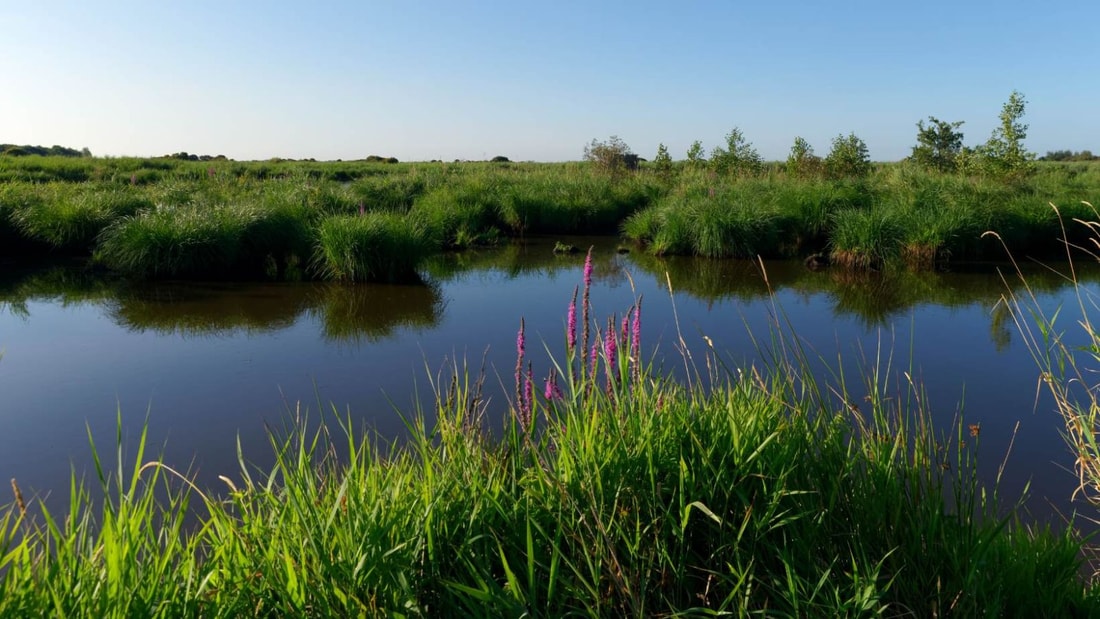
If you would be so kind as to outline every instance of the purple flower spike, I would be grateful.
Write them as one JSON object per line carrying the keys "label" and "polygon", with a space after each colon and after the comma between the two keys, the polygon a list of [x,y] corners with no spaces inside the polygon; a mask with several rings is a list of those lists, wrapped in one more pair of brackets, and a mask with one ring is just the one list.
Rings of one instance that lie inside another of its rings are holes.
{"label": "purple flower spike", "polygon": [[525,347],[524,321],[521,317],[520,327],[517,336],[517,359],[515,371],[516,407],[522,416],[523,403],[523,384],[522,377]]}
{"label": "purple flower spike", "polygon": [[358,211],[360,216],[363,216],[365,213],[365,207],[363,202],[360,202],[358,206]]}
{"label": "purple flower spike", "polygon": [[591,286],[593,269],[592,256],[592,248],[590,248],[587,254],[585,262],[583,276],[584,286],[586,290]]}
{"label": "purple flower spike", "polygon": [[590,358],[589,363],[590,363],[589,374],[590,377],[595,378],[596,363],[599,355],[599,339],[598,336],[591,346]]}
{"label": "purple flower spike", "polygon": [[576,310],[577,288],[575,288],[572,299],[569,305],[567,319],[567,347],[570,352],[576,347]]}
{"label": "purple flower spike", "polygon": [[547,401],[560,401],[564,399],[563,393],[557,382],[556,370],[551,369],[549,377],[546,379],[544,389],[544,396]]}
{"label": "purple flower spike", "polygon": [[613,371],[617,364],[617,349],[616,338],[610,335],[605,342],[605,353],[607,360],[609,375]]}

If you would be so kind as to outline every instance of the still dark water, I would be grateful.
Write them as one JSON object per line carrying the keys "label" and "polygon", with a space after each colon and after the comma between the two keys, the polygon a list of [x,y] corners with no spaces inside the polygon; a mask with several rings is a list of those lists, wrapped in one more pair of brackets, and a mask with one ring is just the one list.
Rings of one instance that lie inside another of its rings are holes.
{"label": "still dark water", "polygon": [[[116,418],[121,413],[125,441],[134,441],[147,422],[150,448],[177,469],[188,469],[207,487],[221,474],[236,476],[238,436],[246,459],[261,465],[270,460],[265,426],[280,427],[299,411],[316,419],[335,410],[388,437],[400,437],[405,427],[400,416],[430,397],[430,379],[463,358],[477,369],[484,355],[496,414],[503,414],[511,387],[516,329],[522,315],[538,373],[549,369],[542,341],[556,354],[563,350],[566,307],[582,273],[584,255],[553,256],[550,243],[538,243],[436,258],[425,271],[426,286],[222,283],[127,284],[70,267],[28,270],[0,264],[0,478],[17,478],[25,493],[66,502],[71,469],[92,479],[88,430],[103,450],[113,453]],[[626,311],[637,294],[644,296],[643,347],[671,372],[684,365],[675,349],[674,306],[685,341],[702,354],[705,335],[736,366],[761,361],[755,340],[766,346],[777,309],[810,352],[836,367],[839,354],[855,392],[861,393],[854,370],[879,355],[882,372],[895,390],[904,370],[924,384],[936,422],[947,429],[961,407],[966,423],[981,423],[981,474],[992,480],[1018,427],[1005,470],[1001,494],[1014,497],[1030,481],[1034,516],[1048,520],[1072,509],[1073,461],[1059,434],[1061,421],[1043,394],[1036,400],[1037,372],[1007,313],[994,308],[1005,287],[993,266],[973,266],[961,272],[858,277],[834,271],[810,272],[799,263],[767,262],[767,282],[755,263],[693,259],[662,260],[636,253],[617,254],[607,240],[579,239],[577,246],[596,245],[593,305],[597,318]],[[1063,324],[1072,324],[1073,291],[1063,281],[1038,268],[1029,277],[1047,308],[1065,304]],[[675,307],[667,290],[666,271],[675,291]],[[1083,274],[1087,286],[1096,287],[1094,274]]]}

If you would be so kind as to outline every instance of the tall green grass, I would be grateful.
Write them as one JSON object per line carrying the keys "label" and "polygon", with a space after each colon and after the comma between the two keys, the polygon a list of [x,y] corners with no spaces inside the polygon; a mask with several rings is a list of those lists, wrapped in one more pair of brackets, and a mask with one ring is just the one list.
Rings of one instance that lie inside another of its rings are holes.
{"label": "tall green grass", "polygon": [[96,253],[96,260],[110,268],[135,275],[153,277],[223,277],[238,272],[249,257],[242,252],[242,243],[250,228],[262,221],[262,213],[252,208],[195,205],[175,207],[157,207],[117,221],[104,231]]}
{"label": "tall green grass", "polygon": [[[458,364],[450,378],[434,382],[435,405],[409,416],[409,441],[389,446],[353,430],[350,420],[333,412],[319,428],[298,417],[270,437],[276,463],[258,472],[240,455],[240,470],[225,473],[223,489],[199,489],[162,460],[145,461],[144,438],[127,458],[121,446],[110,464],[96,458],[96,477],[107,498],[96,502],[74,482],[68,512],[55,514],[21,496],[0,515],[0,616],[61,615],[68,617],[625,616],[1090,616],[1100,611],[1096,589],[1078,579],[1080,543],[1069,533],[1030,528],[996,503],[996,490],[980,487],[973,465],[979,437],[932,425],[918,384],[892,382],[892,367],[871,365],[862,385],[818,384],[796,344],[780,331],[769,368],[729,370],[713,355],[681,380],[654,370],[633,330],[641,315],[628,307],[625,334],[615,320],[574,325],[577,310],[587,318],[587,289],[567,322],[566,353],[551,361],[529,358],[521,322],[515,392],[502,433],[490,437],[482,382]],[[603,351],[589,361],[587,343]]]}
{"label": "tall green grass", "polygon": [[391,282],[414,281],[418,279],[417,268],[423,259],[434,250],[433,242],[428,234],[398,215],[380,212],[369,212],[359,216],[333,216],[322,221],[318,229],[316,267],[326,278],[344,281],[382,281]]}
{"label": "tall green grass", "polygon": [[[308,276],[296,266],[308,262],[320,222],[330,216],[377,212],[403,215],[410,226],[424,230],[438,249],[460,249],[541,235],[620,233],[655,253],[727,257],[800,257],[834,251],[839,263],[860,268],[881,268],[890,263],[921,269],[937,268],[949,262],[999,257],[1000,247],[980,234],[993,229],[1016,253],[1042,256],[1058,252],[1062,231],[1047,206],[1050,202],[1067,205],[1067,216],[1088,217],[1074,202],[1082,197],[1100,200],[1100,164],[1055,164],[1039,166],[1035,174],[1007,180],[932,173],[905,163],[880,165],[866,178],[841,180],[789,175],[774,165],[755,175],[733,176],[682,166],[660,173],[647,168],[614,178],[585,163],[544,164],[309,162],[278,161],[252,162],[68,158],[5,157],[0,163],[0,249],[10,254],[118,254],[118,248],[99,247],[122,223],[165,208],[195,209],[218,219],[226,210],[255,211],[262,230],[247,234],[239,251],[246,263],[235,270],[237,277]],[[128,270],[156,277],[178,270],[170,262],[157,267]],[[1087,236],[1070,227],[1070,242],[1087,242]],[[168,256],[162,249],[147,248],[148,256]]]}
{"label": "tall green grass", "polygon": [[88,190],[70,186],[53,184],[35,188],[43,194],[31,205],[14,210],[12,216],[17,226],[28,238],[48,244],[52,248],[65,251],[90,252],[102,230],[118,218],[132,215],[141,209],[151,207],[152,203],[147,198],[123,188],[99,188]]}
{"label": "tall green grass", "polygon": [[[1097,391],[1096,369],[1100,361],[1100,335],[1095,320],[1100,299],[1095,286],[1079,277],[1080,261],[1093,262],[1100,258],[1096,250],[1100,237],[1100,218],[1091,203],[1085,202],[1083,206],[1092,212],[1092,218],[1068,220],[1057,207],[1051,209],[1063,225],[1077,228],[1092,240],[1088,245],[1077,245],[1067,241],[1063,245],[1069,266],[1061,275],[1075,287],[1075,304],[1054,308],[1043,302],[1041,292],[1019,268],[1014,279],[1006,279],[1006,290],[1002,299],[1039,371],[1039,382],[1052,398],[1054,407],[1064,423],[1063,435],[1072,456],[1080,484],[1074,496],[1080,496],[1093,506],[1100,506],[1100,396]],[[1100,574],[1100,568],[1094,562],[1091,566],[1094,576]]]}

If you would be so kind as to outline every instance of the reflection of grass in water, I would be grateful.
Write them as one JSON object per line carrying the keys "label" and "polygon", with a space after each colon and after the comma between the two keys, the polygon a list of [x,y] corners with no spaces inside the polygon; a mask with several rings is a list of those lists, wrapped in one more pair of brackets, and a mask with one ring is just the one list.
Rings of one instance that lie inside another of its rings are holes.
{"label": "reflection of grass in water", "polygon": [[[583,254],[560,256],[552,253],[553,239],[524,245],[509,245],[500,249],[439,255],[428,260],[424,269],[433,286],[293,284],[183,284],[137,285],[85,269],[66,267],[12,274],[0,279],[0,309],[25,317],[29,301],[55,299],[64,305],[87,303],[102,304],[119,324],[130,329],[201,336],[285,329],[307,311],[320,318],[325,338],[373,341],[388,335],[400,327],[428,327],[440,318],[442,302],[438,284],[458,280],[468,274],[494,272],[513,278],[539,276],[551,279],[582,266]],[[961,307],[979,303],[992,309],[1002,293],[1002,282],[991,267],[962,273],[896,271],[889,273],[854,273],[835,269],[812,273],[798,262],[766,262],[767,282],[754,261],[696,259],[684,257],[656,257],[639,251],[619,257],[607,243],[594,251],[594,277],[604,285],[615,286],[625,283],[624,266],[628,271],[648,273],[664,286],[666,271],[677,290],[708,303],[731,300],[754,301],[768,298],[769,287],[778,293],[787,288],[803,295],[824,295],[832,301],[826,311],[836,316],[853,316],[866,326],[882,326],[919,305]],[[1029,281],[1036,292],[1053,293],[1067,286],[1065,280],[1037,266],[1028,272]],[[1080,281],[1100,282],[1100,269],[1078,268]],[[570,239],[579,247],[585,247],[592,239]]]}
{"label": "reflection of grass in water", "polygon": [[443,300],[437,285],[366,285],[251,283],[183,283],[135,284],[86,269],[60,266],[43,271],[34,271],[0,279],[0,310],[24,317],[30,317],[29,302],[55,300],[64,306],[88,303],[103,306],[108,316],[117,324],[131,331],[202,337],[231,336],[240,333],[262,333],[289,328],[306,312],[319,318],[324,338],[336,341],[373,341],[387,337],[400,327],[426,328],[435,324],[442,316]]}
{"label": "reflection of grass in water", "polygon": [[7,271],[0,279],[0,310],[7,310],[18,316],[29,317],[28,303],[32,301],[44,301],[53,300],[65,307],[82,303],[103,303],[115,297],[120,284],[117,279],[110,278],[81,267],[75,267],[71,265],[58,265],[47,269],[17,270]]}
{"label": "reflection of grass in water", "polygon": [[[832,300],[831,314],[853,316],[866,326],[881,326],[918,305],[958,307],[979,303],[992,308],[1003,292],[1003,283],[992,266],[987,265],[969,272],[953,273],[901,270],[885,272],[854,272],[839,268],[814,273],[798,262],[784,261],[766,262],[767,280],[762,276],[758,262],[739,260],[710,260],[679,257],[657,257],[643,253],[633,253],[630,258],[631,265],[654,276],[662,286],[667,272],[676,289],[709,303],[730,300],[751,301],[768,298],[770,288],[776,292],[791,289],[803,294],[825,295]],[[1055,292],[1065,287],[1067,282],[1044,268],[1036,266],[1028,271],[1034,288],[1046,292]],[[1086,281],[1100,281],[1100,269],[1087,269],[1078,274]]]}
{"label": "reflection of grass in water", "polygon": [[388,337],[398,328],[426,328],[434,326],[440,319],[443,308],[443,300],[437,285],[344,285],[332,284],[310,288],[314,291],[309,311],[319,315],[323,336],[328,340],[346,342],[374,341]]}
{"label": "reflection of grass in water", "polygon": [[[525,243],[510,243],[497,248],[444,253],[429,257],[423,264],[423,270],[433,281],[442,282],[455,281],[470,273],[484,273],[491,272],[504,274],[509,280],[528,275],[542,275],[552,279],[562,272],[582,268],[587,249],[593,245],[594,277],[599,281],[617,281],[623,279],[621,259],[615,253],[616,244],[615,239],[604,237],[582,237],[555,236],[532,239]],[[581,250],[573,254],[555,254],[553,248],[557,242],[572,244]]]}
{"label": "reflection of grass in water", "polygon": [[289,327],[309,308],[312,301],[309,285],[246,285],[232,284],[216,285],[208,284],[178,285],[148,286],[120,296],[112,301],[108,310],[112,319],[120,325],[132,331],[151,331],[164,334],[176,333],[187,336],[229,336],[239,332],[256,333],[275,331]]}
{"label": "reflection of grass in water", "polygon": [[290,327],[305,313],[319,318],[324,339],[332,341],[374,341],[390,336],[395,329],[408,326],[427,327],[436,323],[440,317],[442,300],[437,289],[431,286],[309,284],[229,285],[163,286],[118,299],[111,311],[113,319],[130,329],[200,336],[229,336],[239,332],[254,333],[274,331]]}

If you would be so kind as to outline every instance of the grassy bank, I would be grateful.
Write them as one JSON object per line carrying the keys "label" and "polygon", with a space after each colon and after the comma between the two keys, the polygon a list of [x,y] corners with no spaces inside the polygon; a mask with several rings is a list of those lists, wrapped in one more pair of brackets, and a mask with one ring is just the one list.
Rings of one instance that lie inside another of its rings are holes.
{"label": "grassy bank", "polygon": [[[59,253],[94,256],[104,267],[143,277],[317,278],[391,280],[414,280],[420,257],[440,251],[502,242],[531,235],[622,234],[652,253],[729,257],[806,257],[814,253],[847,270],[881,269],[899,265],[931,270],[947,262],[1002,257],[1001,247],[981,235],[995,229],[1016,254],[1050,254],[1059,247],[1059,226],[1047,204],[1054,201],[1071,216],[1087,214],[1080,200],[1100,201],[1100,163],[1038,163],[1033,174],[1005,179],[929,172],[908,164],[879,164],[865,178],[829,178],[790,174],[775,165],[746,176],[681,166],[660,171],[652,166],[610,176],[591,164],[288,162],[193,162],[169,160],[3,157],[0,168],[0,254]],[[408,259],[393,260],[396,247],[409,248]],[[354,217],[367,217],[371,223],[352,224]]]}
{"label": "grassy bank", "polygon": [[814,383],[793,339],[780,338],[770,368],[724,369],[715,357],[685,361],[691,369],[683,381],[654,371],[639,335],[641,302],[606,321],[590,315],[586,281],[565,316],[565,345],[556,363],[537,353],[520,325],[510,414],[503,430],[490,437],[478,381],[461,367],[436,386],[436,407],[410,415],[410,440],[400,445],[378,445],[337,415],[326,415],[321,430],[299,419],[271,437],[277,464],[261,472],[242,462],[219,489],[193,488],[165,462],[147,461],[143,450],[98,461],[96,474],[109,500],[95,501],[75,483],[69,512],[52,515],[20,495],[0,516],[0,616],[131,616],[646,616],[762,613],[772,616],[900,615],[905,616],[1089,616],[1100,611],[1100,596],[1079,578],[1080,543],[1072,534],[1031,529],[996,502],[996,490],[979,486],[974,468],[981,428],[932,429],[918,385],[893,383],[890,368],[869,369],[865,382],[850,387]]}

